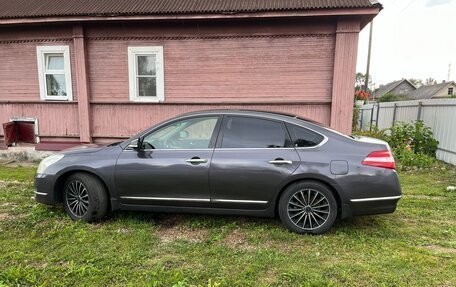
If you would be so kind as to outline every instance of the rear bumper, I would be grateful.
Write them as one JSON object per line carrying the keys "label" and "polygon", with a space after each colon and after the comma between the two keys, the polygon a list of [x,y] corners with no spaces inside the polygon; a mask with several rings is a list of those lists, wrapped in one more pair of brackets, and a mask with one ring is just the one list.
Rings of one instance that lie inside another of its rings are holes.
{"label": "rear bumper", "polygon": [[350,204],[352,215],[369,215],[380,214],[393,213],[396,209],[397,203],[402,196],[398,195],[396,196],[381,197],[371,198],[367,198],[351,199]]}
{"label": "rear bumper", "polygon": [[53,205],[57,202],[54,196],[53,186],[53,176],[48,175],[44,174],[37,174],[35,175],[34,184],[35,187],[34,192],[35,200],[40,203],[51,205]]}
{"label": "rear bumper", "polygon": [[342,187],[346,196],[343,201],[345,210],[342,217],[343,218],[360,215],[369,215],[393,213],[396,210],[398,201],[402,198],[402,193],[398,175],[395,170],[363,167],[366,169],[359,176],[350,178],[349,180],[345,181]]}

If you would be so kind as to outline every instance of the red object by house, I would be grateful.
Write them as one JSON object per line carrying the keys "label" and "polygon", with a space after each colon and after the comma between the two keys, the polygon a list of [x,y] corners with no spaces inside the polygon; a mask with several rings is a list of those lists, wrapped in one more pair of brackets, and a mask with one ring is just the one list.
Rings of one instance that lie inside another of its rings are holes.
{"label": "red object by house", "polygon": [[[291,113],[320,122],[344,133],[350,133],[353,101],[358,35],[361,29],[376,16],[383,6],[368,0],[300,1],[261,0],[240,2],[233,0],[220,1],[200,0],[167,1],[163,0],[139,1],[141,5],[126,0],[112,1],[112,6],[106,7],[105,1],[94,0],[88,5],[80,5],[77,0],[60,1],[57,6],[45,0],[27,1],[0,0],[8,8],[0,17],[0,123],[16,117],[33,118],[38,120],[40,142],[108,142],[129,137],[141,130],[167,118],[189,111],[213,109],[252,109]],[[0,130],[0,139],[9,137]]]}
{"label": "red object by house", "polygon": [[4,141],[6,146],[10,146],[11,145],[17,141],[17,127],[15,123],[13,122],[2,123],[3,127],[4,135]]}
{"label": "red object by house", "polygon": [[26,122],[19,121],[15,122],[17,129],[17,140],[20,142],[31,143],[35,143],[35,124],[30,122]]}
{"label": "red object by house", "polygon": [[20,121],[13,121],[11,122],[3,123],[4,139],[6,146],[10,146],[14,143],[20,142],[29,143],[35,143],[35,124],[30,122]]}

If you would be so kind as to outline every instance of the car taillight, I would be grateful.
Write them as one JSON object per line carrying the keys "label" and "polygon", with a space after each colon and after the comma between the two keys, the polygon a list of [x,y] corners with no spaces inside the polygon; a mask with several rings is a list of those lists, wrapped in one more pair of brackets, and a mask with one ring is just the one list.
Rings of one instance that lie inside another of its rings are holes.
{"label": "car taillight", "polygon": [[385,168],[391,169],[395,169],[395,161],[390,151],[388,150],[383,150],[379,151],[375,151],[371,153],[363,160],[362,164],[370,166]]}

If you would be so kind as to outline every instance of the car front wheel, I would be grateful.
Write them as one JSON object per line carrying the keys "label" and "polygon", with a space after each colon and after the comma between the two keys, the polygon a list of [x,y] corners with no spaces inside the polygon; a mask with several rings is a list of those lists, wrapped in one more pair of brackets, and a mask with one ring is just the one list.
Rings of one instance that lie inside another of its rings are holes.
{"label": "car front wheel", "polygon": [[334,223],[337,216],[337,203],[331,190],[322,183],[313,181],[303,181],[290,185],[281,195],[278,208],[278,212],[282,222],[290,231],[298,233],[320,234],[329,230]]}
{"label": "car front wheel", "polygon": [[92,175],[83,173],[75,173],[68,178],[65,183],[64,189],[63,202],[65,210],[72,220],[80,220],[88,222],[104,217],[106,214],[108,206],[108,198],[106,189],[101,181]]}

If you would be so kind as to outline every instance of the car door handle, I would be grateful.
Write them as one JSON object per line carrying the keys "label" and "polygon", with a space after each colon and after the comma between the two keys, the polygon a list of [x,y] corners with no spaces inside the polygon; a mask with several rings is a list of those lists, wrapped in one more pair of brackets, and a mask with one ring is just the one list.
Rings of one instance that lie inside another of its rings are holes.
{"label": "car door handle", "polygon": [[291,165],[292,163],[292,161],[288,160],[278,159],[274,159],[276,160],[272,160],[268,161],[268,163],[273,164],[279,164],[277,165],[286,164]]}
{"label": "car door handle", "polygon": [[196,158],[187,159],[186,162],[193,164],[207,163],[207,159],[203,159],[195,157]]}

